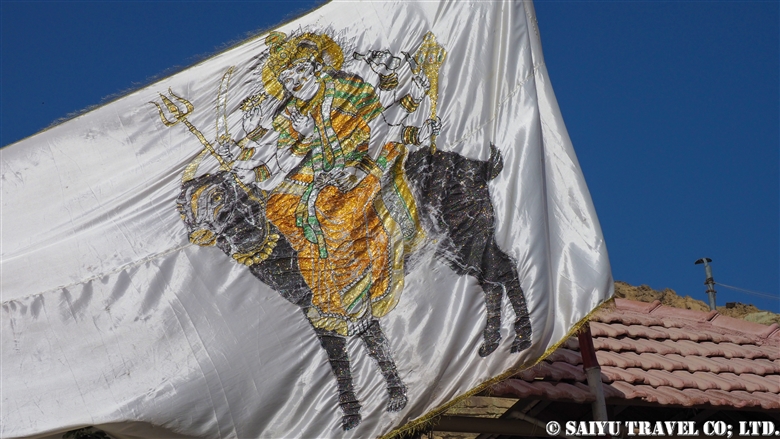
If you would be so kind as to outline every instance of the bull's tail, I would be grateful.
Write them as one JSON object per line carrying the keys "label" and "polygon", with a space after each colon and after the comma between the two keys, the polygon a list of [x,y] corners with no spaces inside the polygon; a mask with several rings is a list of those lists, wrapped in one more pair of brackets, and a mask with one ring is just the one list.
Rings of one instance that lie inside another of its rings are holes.
{"label": "bull's tail", "polygon": [[486,163],[486,173],[488,181],[494,179],[502,171],[503,167],[503,159],[501,153],[491,141],[490,147],[491,149],[491,153],[490,157]]}

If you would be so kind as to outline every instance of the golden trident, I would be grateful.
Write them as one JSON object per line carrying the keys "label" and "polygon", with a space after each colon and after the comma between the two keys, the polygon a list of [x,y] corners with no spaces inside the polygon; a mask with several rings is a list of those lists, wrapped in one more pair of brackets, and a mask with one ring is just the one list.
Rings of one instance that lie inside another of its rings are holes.
{"label": "golden trident", "polygon": [[191,179],[198,165],[202,160],[206,153],[210,153],[219,162],[221,170],[230,171],[232,166],[225,161],[223,157],[218,154],[213,146],[205,137],[186,117],[194,111],[194,106],[187,100],[177,95],[169,88],[168,92],[172,98],[176,100],[185,106],[184,110],[180,109],[173,101],[161,93],[159,94],[165,106],[173,117],[172,121],[167,118],[161,105],[156,102],[149,102],[157,107],[159,115],[163,124],[167,127],[171,127],[181,122],[195,135],[205,148],[201,152],[187,167],[184,172],[183,181]]}
{"label": "golden trident", "polygon": [[[221,170],[231,172],[233,163],[225,160],[215,149],[198,128],[193,125],[187,118],[194,110],[193,103],[177,95],[169,88],[168,92],[170,96],[185,106],[184,111],[172,100],[161,93],[158,93],[163,103],[174,120],[169,120],[166,116],[162,106],[156,102],[149,102],[157,107],[161,121],[167,128],[182,122],[198,139],[205,148],[186,166],[182,178],[182,183],[193,179],[199,165],[209,152],[218,162]],[[217,99],[217,141],[229,140],[230,136],[227,126],[226,101],[226,95],[230,77],[235,67],[230,67],[223,76],[220,86]],[[237,184],[253,198],[253,191],[244,184],[235,174],[231,173]],[[220,133],[224,128],[224,133]]]}
{"label": "golden trident", "polygon": [[[438,44],[433,33],[429,31],[425,35],[422,44],[413,56],[417,66],[413,70],[413,74],[419,74],[421,69],[428,79],[430,84],[428,95],[431,102],[431,119],[436,120],[438,93],[438,81],[440,68],[446,56],[446,52],[443,46]],[[431,135],[431,153],[436,153],[435,135]]]}

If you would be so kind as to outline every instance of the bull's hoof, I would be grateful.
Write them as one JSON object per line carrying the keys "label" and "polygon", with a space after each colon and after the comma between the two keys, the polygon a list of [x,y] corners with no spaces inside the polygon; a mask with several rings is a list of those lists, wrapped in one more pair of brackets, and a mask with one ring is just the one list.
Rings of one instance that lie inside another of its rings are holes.
{"label": "bull's hoof", "polygon": [[394,412],[402,410],[406,405],[408,400],[406,394],[406,387],[393,387],[388,389],[389,399],[387,409],[390,412]]}
{"label": "bull's hoof", "polygon": [[499,344],[500,338],[490,341],[485,341],[480,347],[478,352],[481,357],[486,357],[492,353],[498,348]]}
{"label": "bull's hoof", "polygon": [[522,337],[517,335],[514,340],[511,347],[511,353],[517,353],[529,348],[532,343],[529,337]]}
{"label": "bull's hoof", "polygon": [[498,347],[499,342],[501,342],[501,333],[498,328],[498,325],[492,325],[488,321],[488,327],[483,331],[483,335],[485,339],[482,344],[479,348],[479,357],[486,357],[494,352]]}
{"label": "bull's hoof", "polygon": [[344,431],[346,431],[356,427],[360,424],[362,418],[360,414],[353,414],[349,415],[344,415],[342,418],[342,427]]}

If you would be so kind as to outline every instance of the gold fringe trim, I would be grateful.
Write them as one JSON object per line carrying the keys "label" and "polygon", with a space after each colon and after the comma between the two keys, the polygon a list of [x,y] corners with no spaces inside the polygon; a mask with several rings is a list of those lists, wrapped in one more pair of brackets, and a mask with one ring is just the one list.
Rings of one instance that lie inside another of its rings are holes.
{"label": "gold fringe trim", "polygon": [[390,439],[398,437],[403,434],[424,431],[436,423],[437,418],[444,414],[445,411],[466,399],[479,393],[493,385],[534,366],[541,362],[564,344],[567,340],[575,335],[578,335],[585,325],[589,323],[592,318],[596,313],[608,308],[614,307],[614,301],[615,297],[614,295],[597,306],[571,328],[564,337],[545,351],[540,357],[515,367],[511,368],[502,374],[483,382],[470,390],[448,402],[430,411],[425,415],[402,426],[379,438],[380,439]]}

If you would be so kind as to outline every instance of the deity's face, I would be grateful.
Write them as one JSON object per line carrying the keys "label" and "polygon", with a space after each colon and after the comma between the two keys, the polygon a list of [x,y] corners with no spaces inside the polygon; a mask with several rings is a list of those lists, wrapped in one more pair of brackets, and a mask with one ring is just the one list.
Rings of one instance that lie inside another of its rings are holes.
{"label": "deity's face", "polygon": [[317,81],[317,74],[320,69],[320,65],[313,61],[305,60],[296,63],[289,68],[281,72],[278,79],[285,89],[296,98],[307,101],[313,98],[316,94],[319,88],[319,84]]}

